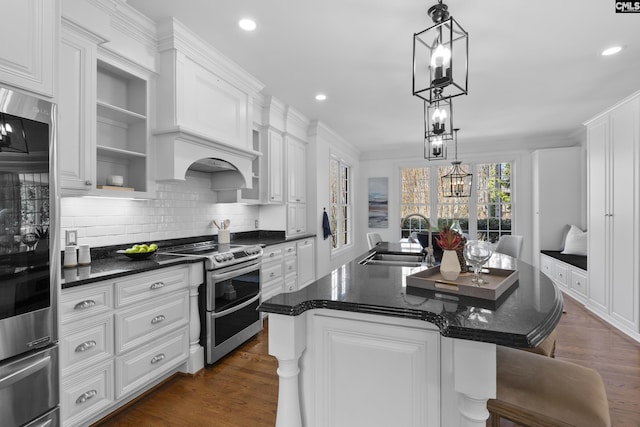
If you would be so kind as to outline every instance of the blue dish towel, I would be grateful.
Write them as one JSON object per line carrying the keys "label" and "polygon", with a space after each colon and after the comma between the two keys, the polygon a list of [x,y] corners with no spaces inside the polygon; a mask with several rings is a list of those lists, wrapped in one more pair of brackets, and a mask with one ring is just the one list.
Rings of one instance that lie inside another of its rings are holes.
{"label": "blue dish towel", "polygon": [[332,236],[332,233],[328,216],[326,209],[323,213],[323,225],[322,223],[323,229],[324,238],[325,240],[330,236]]}

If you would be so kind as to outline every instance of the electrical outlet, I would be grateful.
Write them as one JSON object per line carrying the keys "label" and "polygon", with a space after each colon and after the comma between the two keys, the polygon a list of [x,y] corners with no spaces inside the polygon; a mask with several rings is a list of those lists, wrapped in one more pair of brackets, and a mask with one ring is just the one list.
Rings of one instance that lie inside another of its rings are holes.
{"label": "electrical outlet", "polygon": [[254,223],[255,230],[256,229],[260,228],[259,227],[259,222],[257,218]]}
{"label": "electrical outlet", "polygon": [[77,245],[77,230],[66,230],[65,233],[65,246],[73,246]]}

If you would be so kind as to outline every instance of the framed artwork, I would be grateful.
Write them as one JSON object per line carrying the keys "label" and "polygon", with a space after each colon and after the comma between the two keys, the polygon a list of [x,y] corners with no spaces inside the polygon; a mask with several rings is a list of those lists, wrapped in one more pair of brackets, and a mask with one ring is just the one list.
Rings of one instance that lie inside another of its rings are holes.
{"label": "framed artwork", "polygon": [[368,228],[388,228],[388,177],[380,177],[378,178],[368,178],[368,201],[369,205],[368,210]]}

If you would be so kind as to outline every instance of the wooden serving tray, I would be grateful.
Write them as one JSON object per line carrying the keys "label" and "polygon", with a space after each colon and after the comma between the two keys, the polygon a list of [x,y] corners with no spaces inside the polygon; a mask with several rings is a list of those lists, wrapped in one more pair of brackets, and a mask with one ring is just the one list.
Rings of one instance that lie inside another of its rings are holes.
{"label": "wooden serving tray", "polygon": [[479,287],[472,283],[473,273],[469,272],[462,272],[458,278],[454,281],[448,281],[444,279],[440,273],[440,267],[436,266],[413,274],[406,277],[406,281],[407,287],[413,287],[431,290],[457,295],[462,295],[471,297],[491,300],[495,301],[518,280],[518,274],[517,270],[513,270],[494,268],[489,268],[487,273],[482,273],[481,277],[489,283],[484,284]]}

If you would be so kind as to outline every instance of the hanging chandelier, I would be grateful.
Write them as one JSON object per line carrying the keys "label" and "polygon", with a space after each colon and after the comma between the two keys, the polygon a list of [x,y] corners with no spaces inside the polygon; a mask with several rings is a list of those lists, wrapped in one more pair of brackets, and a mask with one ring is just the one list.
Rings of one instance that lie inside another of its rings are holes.
{"label": "hanging chandelier", "polygon": [[413,95],[421,98],[430,104],[439,99],[451,98],[468,93],[468,33],[449,15],[448,6],[439,0],[437,4],[429,8],[428,13],[435,25],[420,32],[414,34],[413,45]]}
{"label": "hanging chandelier", "polygon": [[473,175],[469,173],[461,167],[461,163],[457,158],[457,133],[459,129],[454,129],[455,159],[452,163],[452,167],[449,172],[441,177],[443,197],[470,197]]}
{"label": "hanging chandelier", "polygon": [[444,99],[438,96],[432,104],[424,102],[424,127],[425,131],[424,136],[424,158],[431,160],[441,160],[447,158],[447,141],[453,139],[453,110],[451,98]]}

